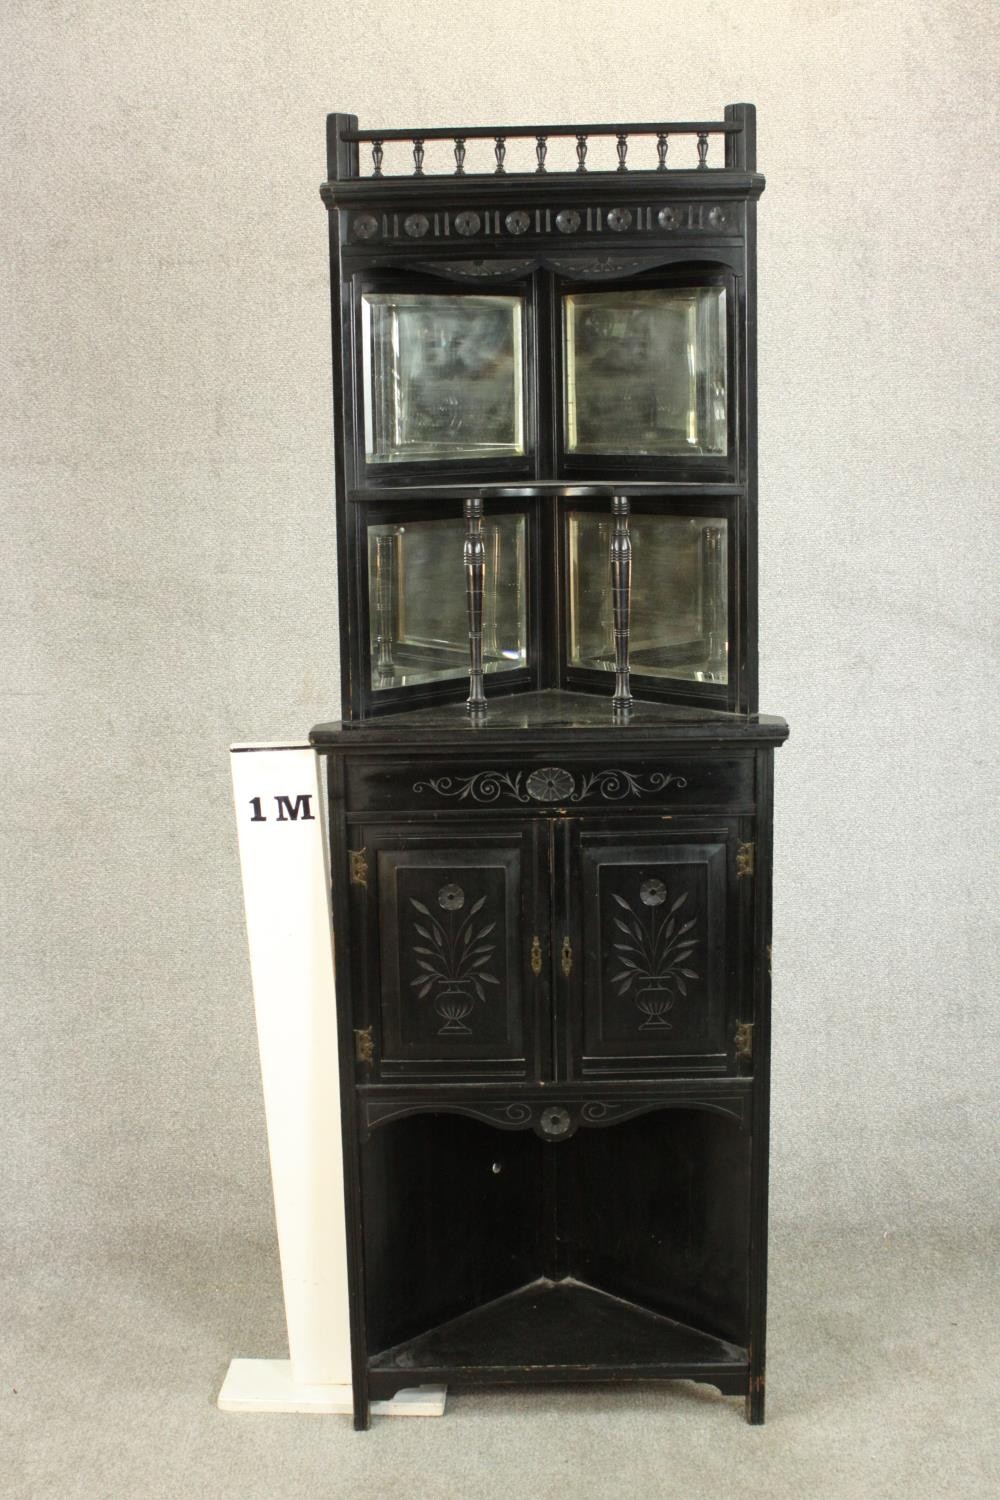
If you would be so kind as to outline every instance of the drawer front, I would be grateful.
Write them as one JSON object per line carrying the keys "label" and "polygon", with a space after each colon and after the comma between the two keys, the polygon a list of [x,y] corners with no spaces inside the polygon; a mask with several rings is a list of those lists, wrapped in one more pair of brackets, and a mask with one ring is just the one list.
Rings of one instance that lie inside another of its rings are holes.
{"label": "drawer front", "polygon": [[493,759],[453,759],[440,752],[431,757],[348,759],[346,773],[348,809],[355,812],[498,811],[523,815],[550,814],[559,808],[578,813],[667,806],[679,809],[723,809],[747,813],[753,812],[754,776],[752,756],[652,755],[642,758],[562,758],[498,756]]}

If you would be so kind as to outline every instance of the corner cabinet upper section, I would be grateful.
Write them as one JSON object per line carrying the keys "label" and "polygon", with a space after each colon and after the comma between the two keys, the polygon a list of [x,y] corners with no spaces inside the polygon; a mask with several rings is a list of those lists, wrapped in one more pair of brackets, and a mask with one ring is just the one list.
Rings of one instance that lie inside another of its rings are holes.
{"label": "corner cabinet upper section", "polygon": [[[337,479],[341,531],[341,626],[347,657],[346,718],[462,695],[467,656],[460,557],[464,497],[482,498],[488,556],[485,657],[488,691],[564,685],[602,692],[612,656],[604,601],[605,491],[632,493],[639,628],[636,691],[729,708],[754,708],[753,574],[755,206],[764,182],[755,172],[754,108],[734,104],[720,121],[645,125],[464,128],[424,131],[360,130],[354,116],[330,115],[324,200],[330,212]],[[665,632],[643,614],[643,591],[653,600],[666,577],[679,601]]]}

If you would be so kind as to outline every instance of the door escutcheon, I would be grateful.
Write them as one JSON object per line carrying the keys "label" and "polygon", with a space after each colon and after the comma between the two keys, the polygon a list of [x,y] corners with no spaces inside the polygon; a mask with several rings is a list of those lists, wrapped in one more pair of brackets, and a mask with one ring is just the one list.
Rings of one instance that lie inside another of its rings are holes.
{"label": "door escutcheon", "polygon": [[563,941],[561,951],[561,967],[564,976],[568,978],[571,974],[573,963],[573,957],[571,943],[568,935],[565,935]]}
{"label": "door escutcheon", "polygon": [[536,977],[540,975],[542,968],[542,955],[541,944],[539,936],[535,935],[532,941],[530,953],[530,964],[532,972]]}

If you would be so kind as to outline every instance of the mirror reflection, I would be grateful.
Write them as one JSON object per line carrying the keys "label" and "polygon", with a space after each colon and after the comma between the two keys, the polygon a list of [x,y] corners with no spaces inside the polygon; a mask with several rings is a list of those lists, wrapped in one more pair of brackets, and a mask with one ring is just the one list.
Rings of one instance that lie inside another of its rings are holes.
{"label": "mirror reflection", "polygon": [[[653,677],[725,684],[728,679],[727,524],[726,519],[632,513],[629,525],[632,548],[630,663],[632,672]],[[614,521],[596,512],[575,511],[568,514],[569,600],[568,665],[614,672],[610,547]]]}
{"label": "mirror reflection", "polygon": [[362,333],[364,356],[364,406],[367,459],[374,463],[459,459],[492,459],[524,454],[522,368],[522,301],[518,296],[440,295],[417,293],[368,293],[362,299]]}
{"label": "mirror reflection", "polygon": [[727,449],[725,288],[713,287],[579,292],[564,297],[566,444],[568,452],[658,456],[723,455]]}
{"label": "mirror reflection", "polygon": [[[368,526],[371,687],[377,690],[463,677],[469,671],[469,640],[463,551],[466,531],[464,518],[447,518]],[[527,655],[525,520],[523,515],[486,516],[482,529],[485,548],[483,619],[483,654],[486,675],[525,667]]]}

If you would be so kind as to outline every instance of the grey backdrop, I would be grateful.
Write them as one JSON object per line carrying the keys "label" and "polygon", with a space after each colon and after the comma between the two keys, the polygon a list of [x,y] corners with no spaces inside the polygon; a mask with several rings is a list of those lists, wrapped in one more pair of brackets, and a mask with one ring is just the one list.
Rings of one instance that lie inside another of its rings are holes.
{"label": "grey backdrop", "polygon": [[337,0],[219,0],[215,4],[8,1],[0,233],[4,237],[0,399],[4,507],[5,1039],[0,1055],[4,1237],[14,1278],[41,1276],[24,1348],[57,1347],[67,1308],[54,1293],[125,1267],[118,1308],[182,1319],[192,1362],[208,1336],[189,1306],[193,1283],[215,1288],[201,1308],[220,1349],[267,1354],[280,1344],[277,1268],[227,759],[229,741],[297,737],[338,708],[326,219],[319,197],[325,111],[339,107],[375,124],[716,116],[728,100],[758,104],[760,165],[769,182],[760,210],[761,704],[793,725],[777,767],[773,1216],[779,1233],[969,1231],[996,1211],[996,890],[993,583],[997,542],[989,298],[994,284],[990,181],[993,42],[989,4],[838,0],[634,0],[614,10],[594,0],[391,7]]}

